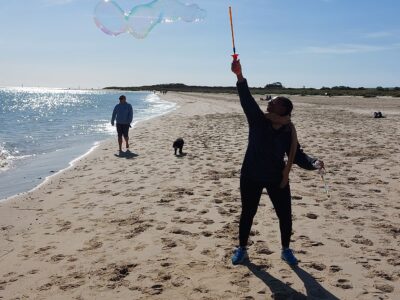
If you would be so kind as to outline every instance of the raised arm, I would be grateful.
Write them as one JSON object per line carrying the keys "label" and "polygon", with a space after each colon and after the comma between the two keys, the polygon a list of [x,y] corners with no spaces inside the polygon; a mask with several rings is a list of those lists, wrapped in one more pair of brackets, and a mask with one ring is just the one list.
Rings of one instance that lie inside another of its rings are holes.
{"label": "raised arm", "polygon": [[248,87],[247,82],[243,75],[240,60],[233,60],[231,67],[232,72],[237,76],[237,88],[240,100],[241,105],[245,113],[249,123],[253,123],[258,121],[264,119],[264,114],[255,100],[252,96]]}

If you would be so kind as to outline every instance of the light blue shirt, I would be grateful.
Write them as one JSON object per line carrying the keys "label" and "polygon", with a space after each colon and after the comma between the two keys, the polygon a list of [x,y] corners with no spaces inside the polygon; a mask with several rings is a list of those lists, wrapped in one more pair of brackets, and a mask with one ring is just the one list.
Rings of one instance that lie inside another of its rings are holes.
{"label": "light blue shirt", "polygon": [[132,122],[133,116],[133,110],[131,104],[127,103],[121,104],[123,103],[120,103],[115,106],[112,115],[111,123],[114,124],[115,119],[117,124],[129,124]]}

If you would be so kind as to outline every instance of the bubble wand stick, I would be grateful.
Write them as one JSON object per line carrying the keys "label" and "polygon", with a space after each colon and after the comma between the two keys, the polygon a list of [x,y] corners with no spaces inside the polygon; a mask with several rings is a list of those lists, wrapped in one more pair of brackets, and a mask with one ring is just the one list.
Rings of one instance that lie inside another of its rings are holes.
{"label": "bubble wand stick", "polygon": [[236,53],[234,37],[234,33],[232,17],[232,11],[231,6],[229,6],[229,10],[230,22],[232,38],[233,52],[234,54],[232,56],[234,61],[237,61],[237,59],[239,55],[237,54]]}
{"label": "bubble wand stick", "polygon": [[325,171],[324,167],[323,170],[322,168],[320,172],[319,170],[320,177],[321,175],[322,183],[323,181],[325,191],[329,200],[330,196],[329,191],[329,188],[326,181],[324,175]]}

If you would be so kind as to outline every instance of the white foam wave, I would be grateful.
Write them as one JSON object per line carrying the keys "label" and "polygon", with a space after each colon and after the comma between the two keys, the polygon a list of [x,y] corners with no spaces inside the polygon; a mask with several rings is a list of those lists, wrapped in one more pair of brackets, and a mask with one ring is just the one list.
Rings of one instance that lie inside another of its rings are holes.
{"label": "white foam wave", "polygon": [[146,102],[150,103],[150,106],[146,111],[147,114],[152,115],[156,114],[157,115],[161,115],[171,111],[176,108],[176,103],[166,101],[160,98],[157,94],[153,93],[148,95],[147,95],[145,99]]}
{"label": "white foam wave", "polygon": [[0,147],[0,171],[2,171],[8,169],[10,162],[11,155],[1,144]]}
{"label": "white foam wave", "polygon": [[4,145],[0,145],[0,172],[7,170],[11,167],[14,161],[23,159],[34,156],[35,155],[18,155],[18,151],[14,151],[14,153],[13,153],[5,148]]}

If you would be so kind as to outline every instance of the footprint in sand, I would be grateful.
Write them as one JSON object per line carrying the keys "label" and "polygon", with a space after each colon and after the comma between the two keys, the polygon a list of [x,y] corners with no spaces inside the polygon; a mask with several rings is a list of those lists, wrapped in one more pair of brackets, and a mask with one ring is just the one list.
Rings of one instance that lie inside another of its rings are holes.
{"label": "footprint in sand", "polygon": [[202,235],[206,237],[209,237],[213,235],[214,234],[210,231],[202,231],[201,234]]}
{"label": "footprint in sand", "polygon": [[239,274],[235,274],[233,279],[230,280],[230,283],[235,286],[239,287],[240,291],[243,292],[248,292],[250,289],[249,284],[249,280],[245,278],[244,278],[240,275]]}
{"label": "footprint in sand", "polygon": [[306,264],[306,266],[319,271],[322,271],[326,269],[326,266],[324,264],[320,263],[312,262],[314,263]]}
{"label": "footprint in sand", "polygon": [[305,216],[308,218],[313,219],[317,219],[318,217],[318,215],[313,213],[307,213]]}
{"label": "footprint in sand", "polygon": [[4,231],[9,230],[15,227],[12,225],[6,225],[8,226],[4,226],[0,227],[0,230]]}
{"label": "footprint in sand", "polygon": [[385,293],[392,293],[394,291],[394,287],[388,284],[379,283],[375,283],[374,286],[376,289]]}
{"label": "footprint in sand", "polygon": [[336,283],[335,284],[336,287],[339,287],[343,289],[352,289],[353,287],[349,281],[350,280],[344,279],[338,279]]}
{"label": "footprint in sand", "polygon": [[129,230],[129,233],[125,235],[126,240],[127,239],[131,239],[135,237],[141,233],[147,230],[147,229],[152,227],[154,225],[143,223],[145,224],[140,224],[134,227],[133,229]]}
{"label": "footprint in sand", "polygon": [[373,246],[373,242],[370,240],[366,238],[365,238],[361,235],[355,235],[353,239],[351,241],[357,244],[360,244],[369,246]]}
{"label": "footprint in sand", "polygon": [[177,207],[176,209],[175,207],[175,211],[182,212],[188,212],[192,210],[190,210],[186,207]]}
{"label": "footprint in sand", "polygon": [[167,223],[163,222],[161,222],[154,228],[157,230],[164,230],[166,227]]}
{"label": "footprint in sand", "polygon": [[304,242],[302,242],[302,246],[305,247],[313,247],[325,245],[323,243],[318,241],[314,241],[310,240],[310,238],[306,236],[302,235],[300,236],[299,237],[300,240],[304,240]]}
{"label": "footprint in sand", "polygon": [[83,231],[86,229],[83,227],[77,227],[79,228],[75,228],[73,231],[73,233],[78,233]]}
{"label": "footprint in sand", "polygon": [[113,272],[109,280],[115,282],[120,281],[129,275],[130,271],[138,265],[136,264],[129,264],[127,265],[116,266],[112,268],[111,267],[112,272]]}
{"label": "footprint in sand", "polygon": [[107,194],[113,192],[110,190],[100,190],[96,192],[99,194]]}
{"label": "footprint in sand", "polygon": [[170,273],[164,271],[160,271],[157,276],[156,279],[158,281],[164,282],[168,281],[172,278],[171,274],[168,274]]}
{"label": "footprint in sand", "polygon": [[96,236],[95,238],[94,238],[90,240],[85,242],[85,247],[81,249],[77,250],[80,251],[88,251],[97,249],[102,247],[103,243],[97,240]]}
{"label": "footprint in sand", "polygon": [[330,272],[335,273],[340,271],[343,269],[339,266],[335,265],[331,265],[329,269]]}
{"label": "footprint in sand", "polygon": [[57,247],[53,246],[45,246],[47,247],[42,247],[37,249],[34,253],[34,254],[43,255],[47,255],[50,254],[46,252],[51,249],[55,249]]}
{"label": "footprint in sand", "polygon": [[78,260],[78,258],[73,256],[68,256],[70,257],[66,260],[69,262],[74,262]]}
{"label": "footprint in sand", "polygon": [[207,249],[203,249],[200,253],[200,254],[204,255],[209,258],[216,259],[218,256],[216,249],[212,248],[205,248]]}
{"label": "footprint in sand", "polygon": [[60,229],[56,231],[58,232],[62,232],[67,231],[71,228],[71,222],[69,221],[58,220],[57,224],[60,228]]}
{"label": "footprint in sand", "polygon": [[65,257],[65,255],[61,254],[57,254],[59,255],[55,255],[50,258],[51,262],[55,262],[56,263],[64,259]]}
{"label": "footprint in sand", "polygon": [[44,284],[37,288],[38,291],[45,291],[51,289],[51,288],[53,285],[53,284],[49,282],[49,283]]}
{"label": "footprint in sand", "polygon": [[171,283],[174,287],[178,287],[183,286],[186,282],[190,281],[190,278],[183,275],[179,275],[179,276],[172,278]]}
{"label": "footprint in sand", "polygon": [[[77,288],[85,284],[85,279],[84,281],[85,275],[86,274],[82,273],[74,272],[76,273],[69,274],[64,280],[64,281],[68,281],[66,283],[62,283],[59,287],[61,290],[65,291]],[[68,282],[69,281],[73,280],[72,281],[74,282]]]}
{"label": "footprint in sand", "polygon": [[217,210],[220,215],[225,216],[231,216],[232,214],[227,211],[223,208],[222,207],[218,207]]}
{"label": "footprint in sand", "polygon": [[255,244],[254,248],[257,254],[263,254],[270,255],[274,253],[274,252],[269,249],[267,243],[260,241],[256,241]]}
{"label": "footprint in sand", "polygon": [[162,249],[165,250],[170,249],[176,247],[177,247],[177,245],[176,241],[173,240],[169,238],[163,238],[161,239],[163,244],[163,245]]}
{"label": "footprint in sand", "polygon": [[351,245],[345,242],[341,242],[340,245],[342,247],[346,248],[350,248],[351,246]]}
{"label": "footprint in sand", "polygon": [[[90,271],[89,275],[92,276],[99,277],[101,280],[106,281],[106,286],[111,289],[121,286],[124,282],[125,277],[127,277],[133,269],[135,269],[139,264],[117,264],[113,263],[101,268],[96,270]],[[88,276],[87,275],[80,273],[84,276]]]}
{"label": "footprint in sand", "polygon": [[153,296],[161,294],[163,292],[164,288],[162,284],[156,284],[149,287],[145,287],[147,288],[142,289],[142,293]]}
{"label": "footprint in sand", "polygon": [[[371,278],[376,277],[384,279],[390,281],[394,281],[396,280],[396,275],[392,274],[388,274],[387,272],[375,270],[371,272],[370,272],[368,276],[369,277]],[[397,276],[398,277],[400,277],[400,272]]]}
{"label": "footprint in sand", "polygon": [[193,236],[197,234],[194,234],[188,231],[183,230],[179,228],[173,228],[171,231],[171,233],[176,234],[182,235],[186,235]]}

